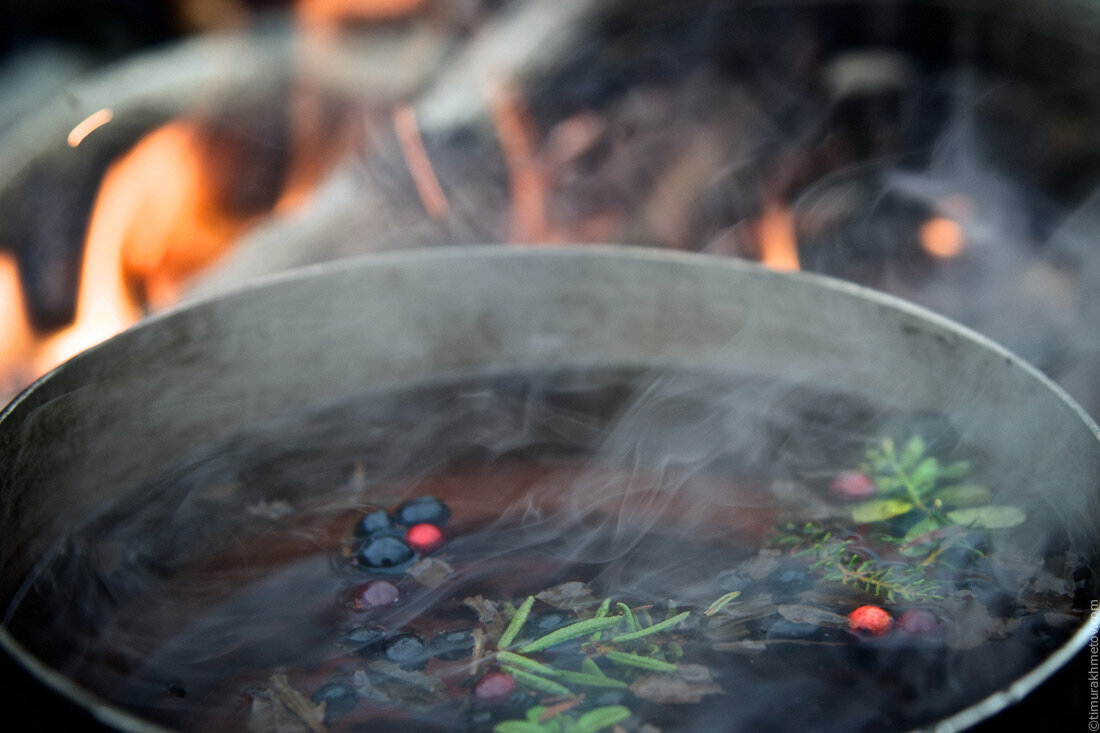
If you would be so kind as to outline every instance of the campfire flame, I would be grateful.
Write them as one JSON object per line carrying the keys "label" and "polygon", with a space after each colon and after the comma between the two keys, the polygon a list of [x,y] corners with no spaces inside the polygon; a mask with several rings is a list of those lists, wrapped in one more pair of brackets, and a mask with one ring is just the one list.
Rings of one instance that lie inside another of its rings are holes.
{"label": "campfire flame", "polygon": [[[0,315],[6,328],[0,339],[0,389],[6,396],[77,353],[127,328],[146,314],[177,303],[190,280],[225,254],[248,230],[267,217],[287,215],[307,203],[321,181],[350,144],[350,136],[329,126],[320,134],[321,120],[313,89],[294,91],[287,113],[291,130],[290,156],[280,196],[267,208],[233,206],[225,189],[234,174],[221,159],[223,149],[207,125],[198,119],[178,118],[150,131],[107,169],[100,183],[87,227],[74,320],[67,328],[48,334],[36,334],[26,311],[16,260],[0,251]],[[71,130],[68,144],[76,148],[89,134],[114,118],[111,109],[94,113]]]}
{"label": "campfire flame", "polygon": [[932,257],[939,259],[951,259],[962,255],[966,245],[966,235],[964,224],[974,218],[974,203],[967,195],[957,194],[943,197],[935,203],[935,214],[923,223],[918,233],[918,239],[923,250]]}
{"label": "campfire flame", "polygon": [[800,269],[800,265],[794,219],[791,209],[777,205],[772,205],[766,208],[758,224],[758,237],[760,249],[760,262],[771,269],[788,271]]}
{"label": "campfire flame", "polygon": [[307,26],[328,25],[349,22],[372,22],[397,20],[410,15],[426,5],[426,0],[299,0],[296,6],[297,15],[300,22]]}

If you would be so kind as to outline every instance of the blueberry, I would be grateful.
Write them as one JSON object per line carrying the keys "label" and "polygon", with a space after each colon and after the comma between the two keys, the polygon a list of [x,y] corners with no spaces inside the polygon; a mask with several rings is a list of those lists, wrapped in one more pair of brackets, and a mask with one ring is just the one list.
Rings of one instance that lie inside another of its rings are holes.
{"label": "blueberry", "polygon": [[312,701],[316,704],[325,703],[325,718],[336,718],[345,715],[354,709],[358,701],[355,690],[350,686],[337,682],[331,682],[323,685],[316,690],[311,697]]}
{"label": "blueberry", "polygon": [[379,626],[353,626],[346,631],[344,637],[344,645],[353,652],[361,656],[372,656],[381,653],[386,637],[386,630]]}
{"label": "blueberry", "polygon": [[384,653],[388,660],[404,668],[419,669],[425,666],[429,657],[426,645],[420,636],[412,632],[400,632],[390,637],[384,644]]}
{"label": "blueberry", "polygon": [[364,516],[357,524],[354,531],[355,537],[365,538],[378,533],[383,532],[391,528],[392,524],[389,514],[384,511],[380,510]]}
{"label": "blueberry", "polygon": [[356,557],[359,564],[369,569],[397,571],[404,569],[415,560],[416,555],[410,547],[401,539],[390,535],[383,535],[372,538],[359,548]]}
{"label": "blueberry", "polygon": [[549,632],[573,622],[573,618],[567,613],[552,611],[530,616],[526,625],[535,633],[541,635]]}
{"label": "blueberry", "polygon": [[449,518],[451,513],[449,507],[435,497],[425,496],[412,499],[399,506],[395,512],[396,522],[409,526],[424,523],[432,524],[438,526],[443,526]]}
{"label": "blueberry", "polygon": [[474,649],[474,641],[472,633],[468,630],[461,629],[441,632],[432,639],[429,645],[430,655],[444,661],[456,661],[470,657]]}

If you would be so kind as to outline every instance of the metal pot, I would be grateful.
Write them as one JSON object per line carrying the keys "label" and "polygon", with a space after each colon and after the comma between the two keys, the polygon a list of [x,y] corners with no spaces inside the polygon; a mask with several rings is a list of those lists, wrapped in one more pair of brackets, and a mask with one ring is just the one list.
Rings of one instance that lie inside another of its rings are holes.
{"label": "metal pot", "polygon": [[[287,426],[354,402],[367,392],[388,393],[423,384],[509,372],[632,370],[705,373],[727,381],[762,375],[891,410],[945,414],[963,441],[981,446],[990,463],[1011,467],[1013,484],[998,488],[999,496],[1026,505],[1042,526],[1014,537],[1024,549],[1040,548],[1053,532],[1097,567],[1100,528],[1090,519],[1100,515],[1098,427],[1047,378],[997,345],[919,308],[857,286],[807,274],[777,273],[738,261],[626,248],[555,249],[457,248],[442,251],[381,255],[294,272],[242,291],[162,314],[67,362],[18,397],[0,416],[0,459],[6,467],[0,482],[0,604],[10,617],[44,562],[56,562],[71,538],[107,518],[122,529],[120,537],[141,537],[144,556],[153,557],[176,541],[174,522],[194,521],[179,493],[162,491],[180,472],[230,445],[274,443],[290,451]],[[1025,696],[1087,645],[1099,622],[1096,613],[1063,646],[1010,686],[941,721],[944,731],[970,726]],[[25,640],[6,625],[0,628],[2,647],[41,680],[112,726],[145,731],[150,725],[92,695],[38,659]],[[121,547],[122,559],[96,558],[90,563],[141,563]],[[210,509],[203,521],[222,522],[217,510]],[[176,502],[149,514],[148,504]],[[282,497],[252,494],[251,501]]]}

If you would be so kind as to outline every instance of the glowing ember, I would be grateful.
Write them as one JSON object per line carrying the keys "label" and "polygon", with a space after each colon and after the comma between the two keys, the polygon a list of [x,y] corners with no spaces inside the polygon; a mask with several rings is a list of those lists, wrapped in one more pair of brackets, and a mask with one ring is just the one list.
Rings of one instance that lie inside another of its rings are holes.
{"label": "glowing ember", "polygon": [[956,257],[962,252],[965,242],[964,232],[960,224],[955,220],[945,217],[934,217],[923,224],[920,229],[919,240],[924,251],[936,258],[947,259]]}
{"label": "glowing ember", "polygon": [[546,217],[547,192],[537,161],[534,123],[520,97],[516,92],[503,88],[493,97],[492,113],[493,119],[509,174],[512,207],[511,241],[518,243],[554,242],[560,239],[551,230]]}
{"label": "glowing ember", "polygon": [[364,22],[396,20],[410,15],[426,5],[425,0],[299,0],[296,7],[299,20],[306,24],[319,24],[352,21]]}
{"label": "glowing ember", "polygon": [[102,109],[93,113],[75,126],[69,134],[67,138],[68,145],[75,148],[92,132],[112,120],[114,115],[111,109]]}
{"label": "glowing ember", "polygon": [[760,245],[760,262],[769,268],[777,270],[800,270],[800,265],[793,217],[789,209],[773,205],[766,209],[758,225],[758,234]]}
{"label": "glowing ember", "polygon": [[0,388],[6,391],[15,389],[18,385],[5,383],[17,380],[20,364],[31,342],[30,328],[21,293],[17,263],[7,252],[0,252],[0,321],[6,325],[0,339],[0,369],[5,377],[0,383]]}
{"label": "glowing ember", "polygon": [[405,158],[419,195],[426,211],[433,219],[440,219],[446,215],[449,209],[448,202],[432,167],[423,143],[414,111],[409,105],[399,105],[394,111],[393,116],[395,129]]}

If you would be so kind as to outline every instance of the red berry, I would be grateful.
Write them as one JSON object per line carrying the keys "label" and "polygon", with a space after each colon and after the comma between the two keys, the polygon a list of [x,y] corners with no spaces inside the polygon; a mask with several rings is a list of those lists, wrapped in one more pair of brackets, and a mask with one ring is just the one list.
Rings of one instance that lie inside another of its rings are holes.
{"label": "red berry", "polygon": [[374,580],[361,585],[355,589],[353,598],[356,609],[363,610],[390,605],[397,602],[400,597],[399,589],[393,584],[383,580]]}
{"label": "red berry", "polygon": [[848,616],[850,628],[854,631],[865,632],[875,635],[881,635],[886,633],[893,627],[893,620],[890,614],[880,607],[871,605],[864,605],[852,611]]}
{"label": "red berry", "polygon": [[406,535],[406,542],[414,549],[421,552],[425,552],[434,548],[440,543],[443,537],[443,533],[437,526],[427,523],[421,523],[413,526],[409,529]]}
{"label": "red berry", "polygon": [[474,696],[479,700],[487,702],[498,702],[506,699],[516,690],[516,683],[513,677],[502,672],[489,672],[478,680],[473,689]]}
{"label": "red berry", "polygon": [[850,500],[861,500],[873,496],[877,490],[877,486],[871,478],[863,473],[855,471],[847,471],[836,476],[830,484],[830,490],[839,497]]}
{"label": "red berry", "polygon": [[898,619],[898,625],[906,632],[912,634],[923,634],[935,631],[942,621],[934,614],[928,610],[920,609],[912,609],[901,614]]}

